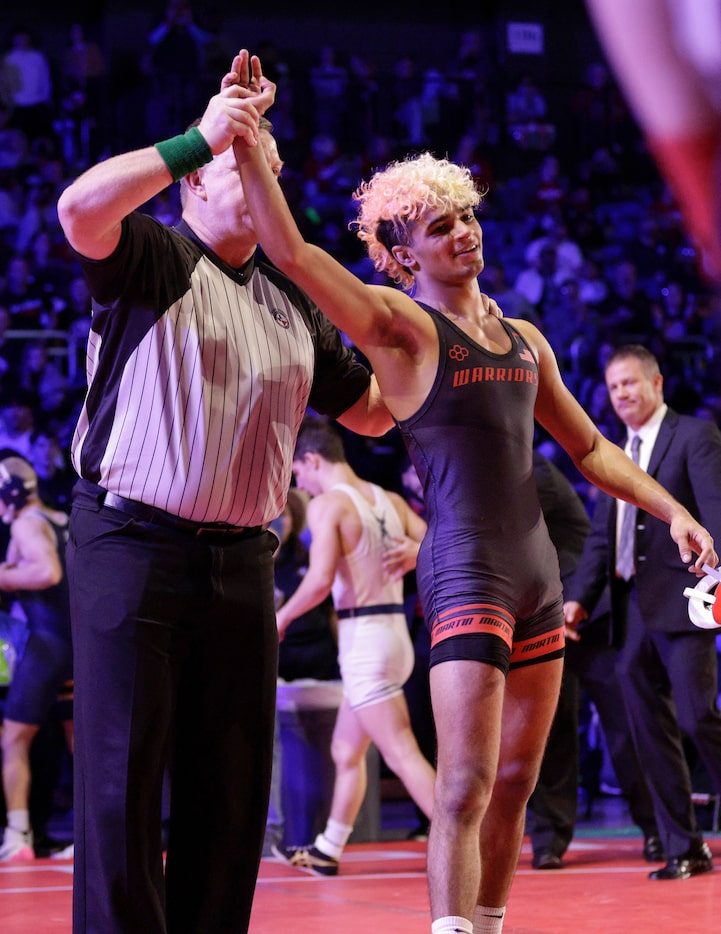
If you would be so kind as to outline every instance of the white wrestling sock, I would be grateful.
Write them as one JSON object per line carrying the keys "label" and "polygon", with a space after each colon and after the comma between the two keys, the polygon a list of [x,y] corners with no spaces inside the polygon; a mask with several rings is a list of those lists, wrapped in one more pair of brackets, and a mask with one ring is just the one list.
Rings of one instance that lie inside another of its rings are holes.
{"label": "white wrestling sock", "polygon": [[30,825],[29,810],[25,809],[13,809],[7,811],[7,826],[21,833],[26,833],[30,831]]}
{"label": "white wrestling sock", "polygon": [[313,845],[327,855],[339,860],[353,830],[353,826],[343,824],[329,817],[324,832],[318,835],[315,840]]}
{"label": "white wrestling sock", "polygon": [[432,923],[431,934],[473,934],[474,929],[472,922],[464,918],[456,916],[447,916],[436,920]]}
{"label": "white wrestling sock", "polygon": [[501,934],[503,926],[506,908],[502,907],[497,908],[481,906],[476,906],[474,915],[473,934]]}

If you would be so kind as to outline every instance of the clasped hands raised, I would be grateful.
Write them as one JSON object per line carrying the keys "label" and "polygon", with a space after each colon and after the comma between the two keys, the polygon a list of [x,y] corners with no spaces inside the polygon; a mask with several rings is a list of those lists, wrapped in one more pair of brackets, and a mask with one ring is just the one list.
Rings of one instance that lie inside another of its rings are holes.
{"label": "clasped hands raised", "polygon": [[237,137],[250,146],[258,145],[259,119],[275,101],[276,84],[263,75],[260,59],[243,48],[234,58],[229,72],[222,78],[220,92],[211,98],[198,126],[201,133],[215,156],[230,147]]}

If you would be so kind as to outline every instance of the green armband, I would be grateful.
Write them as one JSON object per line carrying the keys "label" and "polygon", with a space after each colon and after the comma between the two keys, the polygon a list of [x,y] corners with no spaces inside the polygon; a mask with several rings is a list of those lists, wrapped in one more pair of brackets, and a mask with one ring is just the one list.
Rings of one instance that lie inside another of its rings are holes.
{"label": "green armband", "polygon": [[211,149],[197,127],[192,127],[185,133],[154,144],[173,177],[174,182],[179,180],[208,162],[213,158]]}

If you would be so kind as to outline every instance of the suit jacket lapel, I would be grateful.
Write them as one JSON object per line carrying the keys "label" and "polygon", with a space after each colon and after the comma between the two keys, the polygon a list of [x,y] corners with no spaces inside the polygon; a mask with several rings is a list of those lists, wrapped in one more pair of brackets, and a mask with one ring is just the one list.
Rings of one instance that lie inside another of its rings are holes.
{"label": "suit jacket lapel", "polygon": [[664,417],[659,430],[650,459],[647,472],[651,476],[655,477],[659,467],[670,445],[678,423],[678,414],[670,409],[669,409]]}

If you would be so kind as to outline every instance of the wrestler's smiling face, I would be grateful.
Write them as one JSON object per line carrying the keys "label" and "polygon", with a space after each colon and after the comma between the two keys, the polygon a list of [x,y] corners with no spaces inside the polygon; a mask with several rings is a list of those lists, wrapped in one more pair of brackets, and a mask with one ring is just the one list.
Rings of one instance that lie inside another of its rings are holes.
{"label": "wrestler's smiling face", "polygon": [[403,250],[403,258],[417,279],[427,276],[441,281],[474,278],[483,270],[482,231],[474,211],[469,207],[460,207],[444,213],[429,209],[409,225],[410,243]]}

